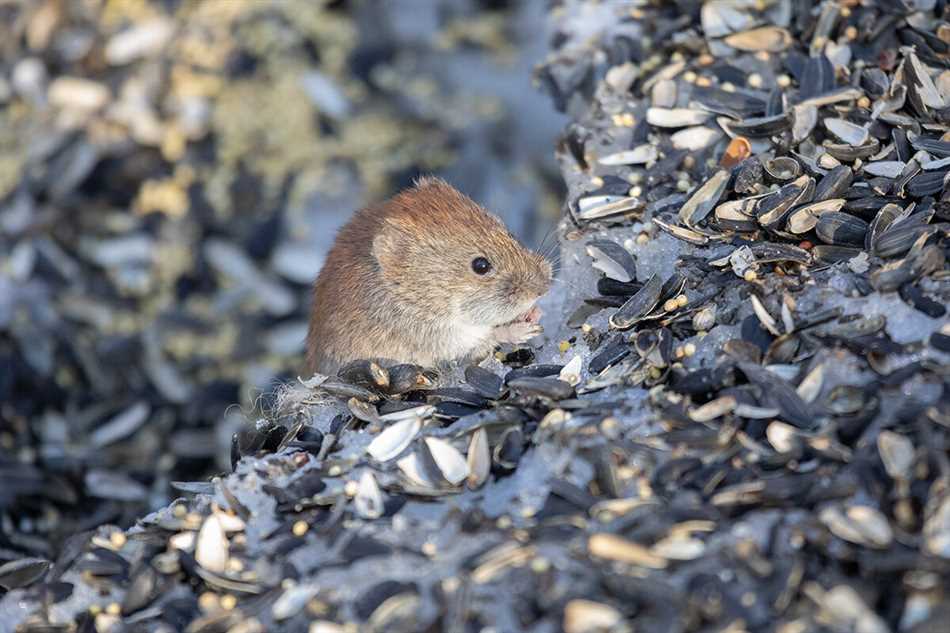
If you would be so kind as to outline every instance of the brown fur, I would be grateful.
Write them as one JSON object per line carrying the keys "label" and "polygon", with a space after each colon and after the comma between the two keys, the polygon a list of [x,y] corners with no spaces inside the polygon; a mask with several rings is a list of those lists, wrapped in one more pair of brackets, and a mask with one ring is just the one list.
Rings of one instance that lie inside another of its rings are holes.
{"label": "brown fur", "polygon": [[[485,353],[496,341],[482,334],[485,328],[494,328],[516,320],[550,286],[551,266],[539,255],[524,248],[511,236],[501,221],[442,180],[426,178],[387,201],[361,210],[340,230],[316,282],[307,345],[307,369],[329,374],[346,362],[359,358],[373,358],[391,362],[412,362],[429,366],[473,353]],[[494,265],[491,275],[478,276],[471,269],[472,259],[483,255]]]}

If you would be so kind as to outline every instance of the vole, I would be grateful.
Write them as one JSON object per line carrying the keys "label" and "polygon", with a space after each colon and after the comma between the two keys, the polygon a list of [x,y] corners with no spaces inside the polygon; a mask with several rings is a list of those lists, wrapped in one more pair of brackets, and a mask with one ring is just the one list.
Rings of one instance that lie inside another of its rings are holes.
{"label": "vole", "polygon": [[364,358],[432,367],[451,361],[479,361],[499,343],[522,343],[541,332],[535,301],[550,289],[552,266],[539,254],[527,249],[512,236],[501,220],[441,179],[426,176],[388,201],[359,210],[339,232],[315,283],[307,343],[307,369],[329,375],[351,360]]}

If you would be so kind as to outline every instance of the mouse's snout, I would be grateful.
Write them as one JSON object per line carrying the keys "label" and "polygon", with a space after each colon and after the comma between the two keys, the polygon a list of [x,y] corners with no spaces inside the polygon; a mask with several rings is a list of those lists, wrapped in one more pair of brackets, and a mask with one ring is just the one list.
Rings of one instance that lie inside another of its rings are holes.
{"label": "mouse's snout", "polygon": [[536,253],[533,262],[534,265],[529,268],[522,281],[522,285],[524,294],[532,298],[537,298],[547,293],[551,285],[552,279],[552,269],[550,263],[541,256]]}
{"label": "mouse's snout", "polygon": [[505,277],[499,289],[506,302],[521,312],[526,305],[531,305],[548,291],[551,285],[551,266],[539,256],[537,260],[531,261],[530,265],[520,267]]}
{"label": "mouse's snout", "polygon": [[539,255],[539,270],[536,281],[536,287],[539,296],[546,294],[550,288],[552,283],[552,267],[550,263]]}

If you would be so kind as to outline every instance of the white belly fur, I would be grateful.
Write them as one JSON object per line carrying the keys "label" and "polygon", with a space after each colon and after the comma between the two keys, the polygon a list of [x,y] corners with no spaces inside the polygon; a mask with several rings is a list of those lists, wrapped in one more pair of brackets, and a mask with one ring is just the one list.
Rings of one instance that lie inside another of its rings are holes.
{"label": "white belly fur", "polygon": [[459,323],[447,333],[442,342],[443,350],[442,357],[450,359],[456,359],[483,347],[490,340],[492,329],[491,325],[474,325]]}

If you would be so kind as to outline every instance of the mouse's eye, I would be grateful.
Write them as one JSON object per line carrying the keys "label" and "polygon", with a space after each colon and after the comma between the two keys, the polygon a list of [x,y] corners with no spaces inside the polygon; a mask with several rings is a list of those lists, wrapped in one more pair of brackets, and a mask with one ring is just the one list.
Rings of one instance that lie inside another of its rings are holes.
{"label": "mouse's eye", "polygon": [[474,272],[479,275],[484,275],[491,271],[492,267],[491,263],[487,259],[483,257],[477,257],[472,260],[471,267]]}

